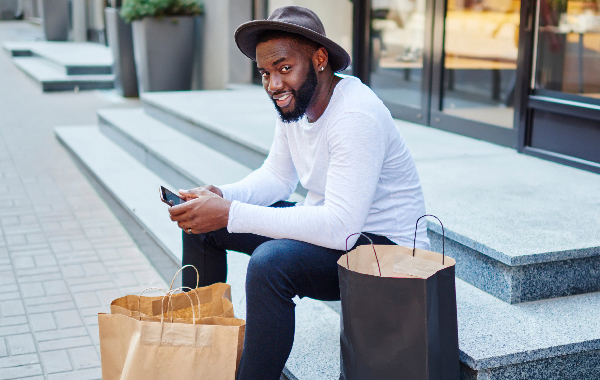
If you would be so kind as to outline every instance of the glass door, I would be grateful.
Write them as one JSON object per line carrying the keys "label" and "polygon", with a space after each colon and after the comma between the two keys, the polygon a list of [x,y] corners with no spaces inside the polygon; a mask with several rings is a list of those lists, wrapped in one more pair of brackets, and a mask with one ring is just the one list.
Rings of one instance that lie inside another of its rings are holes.
{"label": "glass door", "polygon": [[519,37],[521,0],[438,0],[436,6],[436,19],[444,19],[434,36],[434,59],[431,116],[431,125],[440,128],[509,146],[517,146],[517,128],[515,128],[515,93],[517,89],[517,66],[519,51]]}
{"label": "glass door", "polygon": [[371,0],[370,5],[369,35],[370,39],[369,85],[396,117],[428,125],[430,74],[429,65],[431,44],[431,18],[428,11],[427,2],[432,6],[433,1],[419,0]]}
{"label": "glass door", "polygon": [[528,106],[527,133],[522,139],[520,149],[531,154],[600,173],[600,100],[600,3],[595,0],[537,0],[534,25],[532,53],[533,57],[531,83],[529,89]]}

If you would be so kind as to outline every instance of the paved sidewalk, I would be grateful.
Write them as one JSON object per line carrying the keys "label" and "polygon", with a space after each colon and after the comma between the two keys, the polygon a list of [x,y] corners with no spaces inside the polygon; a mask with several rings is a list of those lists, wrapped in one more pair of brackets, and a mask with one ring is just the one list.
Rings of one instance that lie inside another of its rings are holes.
{"label": "paved sidewalk", "polygon": [[[76,166],[73,160],[53,136],[53,127],[61,125],[95,124],[97,108],[139,106],[137,101],[123,101],[112,92],[42,93],[37,85],[11,64],[9,57],[2,51],[0,60],[0,379],[101,379],[98,340],[97,312],[109,312],[108,303],[121,295],[137,293],[149,286],[165,286],[163,281],[121,225]],[[41,29],[24,22],[0,22],[0,41],[41,38]]]}

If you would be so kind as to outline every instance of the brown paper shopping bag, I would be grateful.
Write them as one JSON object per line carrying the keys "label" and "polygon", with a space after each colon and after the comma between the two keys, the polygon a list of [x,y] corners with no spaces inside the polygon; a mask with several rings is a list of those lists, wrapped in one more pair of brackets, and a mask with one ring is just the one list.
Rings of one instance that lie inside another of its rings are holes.
{"label": "brown paper shopping bag", "polygon": [[459,359],[456,300],[454,269],[455,261],[445,255],[425,250],[393,245],[361,245],[339,258],[338,264],[341,304],[341,380],[385,380],[401,378],[407,380],[459,380]]}
{"label": "brown paper shopping bag", "polygon": [[120,314],[99,314],[99,324],[102,376],[102,380],[154,380],[177,379],[234,380],[243,347],[245,321],[239,319],[215,317],[197,319],[193,318],[191,323],[170,323],[166,318],[161,321],[143,321]]}
{"label": "brown paper shopping bag", "polygon": [[231,302],[231,289],[230,285],[223,283],[217,283],[209,286],[198,288],[199,276],[197,269],[191,265],[186,265],[179,269],[173,278],[169,290],[171,290],[176,277],[182,270],[188,267],[195,268],[197,275],[197,282],[196,289],[189,289],[188,295],[191,294],[192,305],[186,295],[181,293],[174,294],[170,294],[167,303],[163,296],[150,297],[139,295],[129,295],[116,299],[111,302],[111,314],[121,314],[136,318],[140,315],[146,320],[160,320],[161,316],[169,309],[169,315],[176,319],[182,318],[187,319],[191,318],[194,312],[197,318],[210,317],[215,317],[234,318],[233,306]]}

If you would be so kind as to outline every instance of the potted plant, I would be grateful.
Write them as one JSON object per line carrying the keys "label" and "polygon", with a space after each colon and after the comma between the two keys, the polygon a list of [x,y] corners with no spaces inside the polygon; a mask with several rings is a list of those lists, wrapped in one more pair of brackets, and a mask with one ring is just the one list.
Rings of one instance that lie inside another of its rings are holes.
{"label": "potted plant", "polygon": [[120,13],[124,20],[132,23],[134,53],[139,89],[140,93],[148,91],[174,91],[191,89],[195,40],[195,28],[196,16],[203,14],[203,7],[199,0],[125,0]]}
{"label": "potted plant", "polygon": [[111,50],[113,58],[113,73],[115,77],[115,88],[122,96],[129,97],[138,97],[138,86],[134,56],[132,32],[132,28],[131,24],[124,21],[119,14],[122,3],[120,0],[110,0],[110,6],[105,8],[105,18],[108,44]]}

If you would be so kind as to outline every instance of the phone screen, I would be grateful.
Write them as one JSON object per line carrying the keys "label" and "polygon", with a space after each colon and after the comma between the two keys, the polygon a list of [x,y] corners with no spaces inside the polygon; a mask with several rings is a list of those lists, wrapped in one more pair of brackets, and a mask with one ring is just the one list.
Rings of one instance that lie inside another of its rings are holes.
{"label": "phone screen", "polygon": [[184,200],[177,195],[165,188],[165,187],[161,186],[160,190],[161,198],[162,201],[172,206],[177,205],[178,205],[185,202]]}

